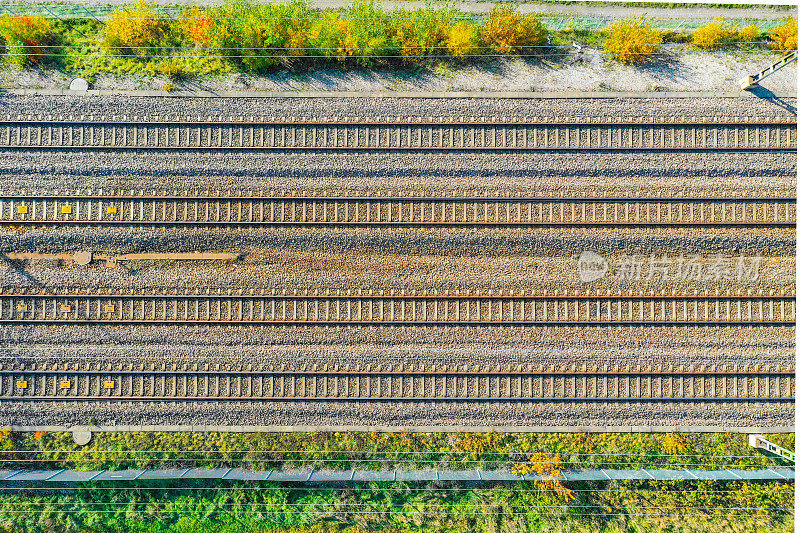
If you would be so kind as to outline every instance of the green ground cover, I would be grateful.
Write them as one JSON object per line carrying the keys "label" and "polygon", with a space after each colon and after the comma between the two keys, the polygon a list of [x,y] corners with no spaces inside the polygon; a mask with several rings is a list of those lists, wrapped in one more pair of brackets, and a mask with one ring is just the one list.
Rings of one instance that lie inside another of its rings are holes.
{"label": "green ground cover", "polygon": [[179,485],[142,483],[129,490],[109,483],[63,489],[5,493],[0,504],[0,528],[6,531],[45,532],[126,532],[225,533],[266,532],[412,532],[636,532],[643,531],[698,532],[792,532],[793,485],[784,483],[622,482],[573,485],[571,498],[564,502],[532,482],[489,488],[468,488],[449,485],[372,484],[345,488],[308,488],[260,483],[184,482]]}
{"label": "green ground cover", "polygon": [[[117,432],[96,433],[89,445],[82,447],[74,444],[70,433],[16,433],[5,430],[0,433],[0,468],[28,468],[117,469],[202,466],[207,467],[293,468],[374,469],[398,468],[487,469],[510,468],[534,454],[545,454],[558,457],[564,468],[637,468],[642,466],[712,468],[724,467],[755,468],[776,464],[776,460],[748,446],[746,435],[729,433],[688,434],[680,433],[457,433],[174,433],[135,433]],[[777,444],[794,449],[794,434],[776,434],[769,437]]]}
{"label": "green ground cover", "polygon": [[[64,532],[283,532],[467,532],[540,531],[559,532],[710,531],[792,531],[793,484],[774,482],[755,483],[695,481],[651,482],[642,481],[577,483],[529,482],[489,487],[471,487],[449,483],[423,484],[366,484],[343,487],[305,487],[301,485],[213,481],[108,483],[104,482],[6,492],[0,502],[0,529],[5,531]],[[0,433],[1,468],[59,468],[96,469],[202,467],[373,469],[402,468],[468,469],[510,468],[517,472],[556,473],[573,467],[757,468],[781,463],[747,446],[746,434],[625,434],[271,433],[97,433],[84,448],[73,443],[69,433],[13,433],[7,430]],[[794,434],[781,434],[768,437],[782,446],[794,448]]]}

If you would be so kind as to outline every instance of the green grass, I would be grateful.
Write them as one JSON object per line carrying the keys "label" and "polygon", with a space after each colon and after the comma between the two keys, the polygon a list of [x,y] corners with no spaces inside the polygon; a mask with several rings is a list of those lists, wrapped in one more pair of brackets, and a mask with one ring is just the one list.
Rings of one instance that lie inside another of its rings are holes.
{"label": "green grass", "polygon": [[[123,531],[193,533],[207,532],[324,531],[464,532],[537,531],[562,532],[615,532],[670,531],[675,533],[731,531],[790,532],[792,528],[793,485],[784,483],[616,482],[571,485],[575,497],[568,502],[556,501],[551,494],[531,482],[477,489],[452,485],[367,484],[347,487],[307,487],[262,483],[185,481],[181,483],[138,482],[132,490],[110,482],[72,486],[68,491],[31,491],[5,494],[0,504],[0,527],[6,531],[45,532],[56,530],[62,533]],[[745,516],[740,508],[750,509]]]}
{"label": "green grass", "polygon": [[[773,482],[755,483],[692,481],[654,482],[637,481],[566,484],[573,497],[564,499],[549,485],[525,482],[491,487],[473,488],[451,484],[366,484],[343,487],[306,487],[290,484],[230,482],[206,481],[74,484],[68,488],[6,492],[0,500],[0,531],[85,533],[96,532],[252,533],[261,532],[308,533],[347,532],[515,532],[519,531],[628,533],[648,531],[693,532],[787,532],[792,531],[793,484]],[[1,468],[49,468],[106,469],[187,467],[306,468],[437,468],[441,469],[510,468],[536,451],[561,458],[564,468],[606,466],[621,468],[647,466],[712,468],[724,466],[757,467],[778,462],[748,447],[745,434],[575,434],[426,433],[97,433],[86,447],[75,446],[69,433],[13,433],[5,429],[0,435]],[[776,434],[769,439],[791,449],[794,445],[794,434]]]}

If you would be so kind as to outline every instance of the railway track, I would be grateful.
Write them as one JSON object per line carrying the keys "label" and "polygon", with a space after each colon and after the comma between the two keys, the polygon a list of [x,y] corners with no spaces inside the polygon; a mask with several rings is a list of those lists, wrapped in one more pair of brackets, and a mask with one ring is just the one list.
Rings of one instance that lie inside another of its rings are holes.
{"label": "railway track", "polygon": [[309,368],[285,369],[224,368],[218,365],[188,368],[147,368],[141,364],[136,368],[108,365],[106,369],[61,365],[39,365],[0,368],[0,400],[85,400],[186,401],[255,400],[272,401],[436,401],[482,402],[497,401],[627,401],[714,402],[739,401],[794,402],[794,371],[770,369],[742,370],[695,368],[666,369],[634,367],[624,368],[566,369],[562,368],[450,369],[435,368],[347,369]]}
{"label": "railway track", "polygon": [[795,296],[781,295],[567,295],[355,294],[115,294],[90,293],[48,294],[12,294],[0,293],[0,324],[182,324],[322,326],[329,325],[494,326],[565,325],[763,325],[792,326],[795,320]]}
{"label": "railway track", "polygon": [[376,196],[263,196],[171,195],[157,195],[132,192],[128,194],[74,194],[0,195],[0,224],[21,225],[182,226],[423,226],[483,226],[506,227],[565,226],[580,227],[603,226],[727,226],[794,227],[796,220],[796,199],[786,197],[764,198],[630,198],[622,197],[586,198],[475,196],[443,197]]}
{"label": "railway track", "polygon": [[372,120],[238,119],[234,120],[198,119],[163,120],[156,117],[143,117],[131,119],[26,117],[0,119],[0,148],[19,149],[185,150],[328,151],[700,151],[794,151],[796,147],[796,123],[730,121],[722,122],[537,122],[469,120],[420,121],[383,118]]}

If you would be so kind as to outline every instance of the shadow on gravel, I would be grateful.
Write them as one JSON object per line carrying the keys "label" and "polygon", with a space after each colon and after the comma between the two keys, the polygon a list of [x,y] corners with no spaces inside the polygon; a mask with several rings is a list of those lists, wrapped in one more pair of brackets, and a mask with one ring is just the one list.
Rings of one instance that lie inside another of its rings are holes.
{"label": "shadow on gravel", "polygon": [[664,53],[658,55],[657,60],[648,61],[639,67],[644,72],[648,73],[659,81],[665,81],[684,85],[689,84],[686,77],[682,72],[681,65],[677,55],[673,53]]}
{"label": "shadow on gravel", "polygon": [[757,86],[749,90],[752,94],[761,99],[772,103],[796,116],[797,114],[797,108],[776,95],[771,91],[761,86]]}
{"label": "shadow on gravel", "polygon": [[33,276],[23,267],[24,261],[11,260],[4,252],[0,252],[0,257],[9,267],[11,269],[15,271],[17,275],[26,280],[32,285],[42,289],[46,286],[38,279]]}

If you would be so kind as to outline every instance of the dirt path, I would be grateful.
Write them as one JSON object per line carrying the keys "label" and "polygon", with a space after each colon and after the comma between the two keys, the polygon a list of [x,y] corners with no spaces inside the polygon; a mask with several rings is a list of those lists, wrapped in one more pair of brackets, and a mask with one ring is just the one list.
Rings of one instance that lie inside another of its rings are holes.
{"label": "dirt path", "polygon": [[[797,9],[788,10],[781,6],[766,6],[741,8],[693,7],[632,7],[620,5],[605,5],[588,2],[579,4],[522,3],[518,6],[521,12],[549,16],[607,18],[625,18],[645,16],[657,19],[704,21],[720,16],[730,20],[780,20],[797,13]],[[468,13],[488,13],[496,3],[494,2],[457,1],[454,6],[460,11]],[[426,2],[421,0],[386,0],[379,3],[386,9],[416,9],[426,7]],[[129,0],[65,0],[63,4],[77,4],[93,6],[116,6],[134,4]],[[310,0],[313,6],[319,8],[341,8],[351,4],[352,0]],[[222,0],[171,0],[168,5],[216,5],[223,3]],[[165,2],[154,2],[158,4],[167,5]]]}

